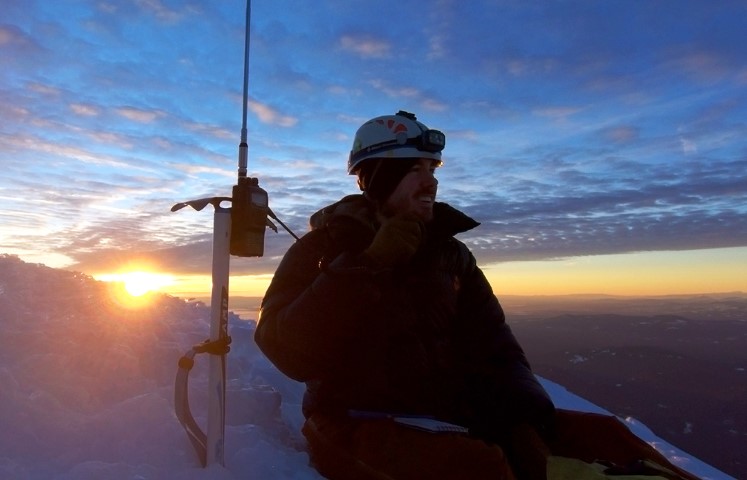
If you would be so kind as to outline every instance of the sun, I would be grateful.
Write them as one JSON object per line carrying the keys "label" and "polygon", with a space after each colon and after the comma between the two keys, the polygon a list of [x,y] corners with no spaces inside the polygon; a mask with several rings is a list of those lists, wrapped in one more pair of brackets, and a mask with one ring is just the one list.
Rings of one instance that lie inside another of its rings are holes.
{"label": "sun", "polygon": [[170,285],[173,281],[171,277],[167,275],[153,273],[142,271],[134,271],[120,274],[125,289],[131,296],[136,297],[142,296],[152,291],[157,291],[163,287]]}
{"label": "sun", "polygon": [[158,291],[165,287],[173,284],[174,280],[171,275],[156,273],[145,270],[134,270],[110,274],[106,274],[95,276],[99,280],[113,282],[121,286],[125,293],[131,297],[142,297],[149,293]]}
{"label": "sun", "polygon": [[135,269],[121,271],[117,273],[95,275],[95,279],[109,283],[109,298],[113,305],[128,310],[139,310],[151,306],[158,297],[154,293],[174,283],[174,279],[171,275],[159,273],[143,269]]}

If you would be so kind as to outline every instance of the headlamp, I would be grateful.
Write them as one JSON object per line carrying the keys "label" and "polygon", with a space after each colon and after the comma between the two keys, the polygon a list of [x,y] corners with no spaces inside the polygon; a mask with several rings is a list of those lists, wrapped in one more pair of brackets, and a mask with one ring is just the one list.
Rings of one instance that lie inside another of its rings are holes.
{"label": "headlamp", "polygon": [[405,134],[400,135],[395,139],[371,145],[351,154],[349,160],[349,165],[354,164],[359,158],[373,154],[376,154],[406,146],[412,146],[421,151],[433,153],[441,152],[445,147],[445,134],[438,130],[425,129],[418,137],[407,138]]}
{"label": "headlamp", "polygon": [[438,130],[434,130],[428,129],[423,132],[420,138],[421,138],[420,146],[415,146],[419,150],[433,152],[441,152],[445,147],[445,134]]}

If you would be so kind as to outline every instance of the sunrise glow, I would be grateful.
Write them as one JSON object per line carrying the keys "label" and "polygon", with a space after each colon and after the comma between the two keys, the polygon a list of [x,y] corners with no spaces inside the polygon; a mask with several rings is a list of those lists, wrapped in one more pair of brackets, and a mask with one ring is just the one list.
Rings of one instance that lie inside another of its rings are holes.
{"label": "sunrise glow", "polygon": [[646,296],[714,293],[747,290],[747,278],[744,274],[744,269],[747,264],[747,248],[725,248],[695,251],[645,252],[626,254],[577,257],[548,261],[505,262],[482,266],[488,279],[497,295],[547,295],[598,294],[632,296]]}
{"label": "sunrise glow", "polygon": [[[210,275],[174,275],[172,282],[161,289],[164,293],[184,298],[210,296],[212,287],[212,279]],[[272,278],[271,274],[263,275],[232,275],[229,279],[229,288],[232,295],[256,297],[263,296]]]}
{"label": "sunrise glow", "polygon": [[122,273],[106,274],[95,276],[98,280],[113,282],[121,282],[126,292],[133,297],[139,297],[151,292],[160,291],[173,283],[173,278],[171,275],[141,271],[131,271]]}

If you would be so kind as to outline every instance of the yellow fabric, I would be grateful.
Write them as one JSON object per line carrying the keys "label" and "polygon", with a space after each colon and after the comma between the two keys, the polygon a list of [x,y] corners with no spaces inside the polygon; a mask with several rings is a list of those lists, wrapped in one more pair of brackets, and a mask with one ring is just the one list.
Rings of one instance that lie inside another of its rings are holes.
{"label": "yellow fabric", "polygon": [[606,480],[610,479],[619,480],[667,480],[665,477],[645,475],[621,475],[609,476],[602,473],[605,467],[597,464],[590,464],[577,459],[555,456],[549,456],[547,464],[547,480]]}

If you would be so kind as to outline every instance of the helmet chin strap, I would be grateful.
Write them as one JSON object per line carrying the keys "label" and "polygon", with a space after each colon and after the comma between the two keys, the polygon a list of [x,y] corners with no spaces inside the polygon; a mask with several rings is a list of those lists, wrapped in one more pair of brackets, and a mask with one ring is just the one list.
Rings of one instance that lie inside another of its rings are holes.
{"label": "helmet chin strap", "polygon": [[383,163],[383,160],[379,159],[378,159],[376,165],[367,182],[367,185],[364,185],[365,189],[366,190],[370,190],[370,189],[373,184],[373,182]]}
{"label": "helmet chin strap", "polygon": [[384,206],[387,199],[377,199],[372,196],[369,191],[372,184],[383,163],[383,162],[380,158],[377,164],[369,178],[367,184],[363,185],[359,176],[358,183],[359,187],[362,191],[363,196],[375,207],[377,218],[380,222],[386,216],[384,212]]}

